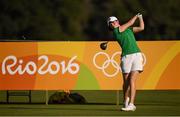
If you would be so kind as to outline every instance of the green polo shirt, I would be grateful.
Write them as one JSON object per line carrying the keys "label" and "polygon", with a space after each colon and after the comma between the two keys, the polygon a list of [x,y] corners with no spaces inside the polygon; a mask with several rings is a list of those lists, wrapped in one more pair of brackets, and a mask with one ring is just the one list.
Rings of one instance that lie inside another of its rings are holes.
{"label": "green polo shirt", "polygon": [[126,55],[140,52],[140,50],[136,42],[132,28],[127,28],[125,31],[121,32],[119,31],[119,27],[115,28],[114,27],[113,34],[115,39],[117,40],[120,45],[122,49],[122,56],[125,56]]}

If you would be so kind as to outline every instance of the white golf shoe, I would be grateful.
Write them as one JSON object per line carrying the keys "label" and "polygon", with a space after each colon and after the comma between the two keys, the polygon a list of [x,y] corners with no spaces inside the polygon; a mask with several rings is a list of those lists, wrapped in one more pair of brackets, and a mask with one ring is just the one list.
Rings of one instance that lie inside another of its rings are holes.
{"label": "white golf shoe", "polygon": [[123,108],[120,109],[123,111],[135,111],[136,110],[136,106],[134,104],[130,103],[127,107]]}

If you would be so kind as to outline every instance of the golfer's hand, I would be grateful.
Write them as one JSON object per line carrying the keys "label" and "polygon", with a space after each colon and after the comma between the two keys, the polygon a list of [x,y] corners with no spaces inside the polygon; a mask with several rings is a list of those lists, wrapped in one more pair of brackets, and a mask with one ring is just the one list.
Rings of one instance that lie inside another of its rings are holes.
{"label": "golfer's hand", "polygon": [[140,13],[139,12],[136,16],[139,18],[142,18],[142,14]]}

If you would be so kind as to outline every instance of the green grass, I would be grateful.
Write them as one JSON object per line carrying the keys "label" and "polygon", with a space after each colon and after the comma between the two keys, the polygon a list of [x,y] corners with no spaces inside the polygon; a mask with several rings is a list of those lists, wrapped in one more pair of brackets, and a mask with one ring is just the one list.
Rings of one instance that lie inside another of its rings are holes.
{"label": "green grass", "polygon": [[[32,115],[41,116],[51,116],[55,115],[57,116],[62,115],[60,116],[69,115],[69,116],[76,115],[81,115],[83,116],[88,115],[105,116],[114,115],[118,116],[123,115],[123,116],[144,115],[142,116],[148,115],[155,116],[153,115],[159,116],[163,116],[163,115],[167,116],[180,115],[180,90],[169,90],[167,91],[138,91],[137,93],[137,97],[136,102],[137,110],[134,112],[124,112],[120,111],[121,106],[122,108],[122,104],[121,102],[119,106],[116,106],[116,91],[75,91],[73,92],[78,92],[84,96],[85,96],[87,100],[89,103],[88,104],[80,105],[71,104],[65,105],[60,104],[58,105],[52,105],[38,104],[39,102],[44,103],[45,101],[45,92],[41,91],[33,91],[32,94],[32,100],[33,104],[0,104],[0,116],[7,116],[5,115],[12,116],[14,115],[19,116],[21,115],[26,116],[34,116]],[[11,97],[10,101],[13,102],[25,102],[29,100],[25,97]],[[1,102],[5,102],[6,97],[4,91],[0,91],[0,100]],[[120,92],[120,101],[122,101],[122,92]],[[52,91],[49,93],[51,94],[54,92]]]}

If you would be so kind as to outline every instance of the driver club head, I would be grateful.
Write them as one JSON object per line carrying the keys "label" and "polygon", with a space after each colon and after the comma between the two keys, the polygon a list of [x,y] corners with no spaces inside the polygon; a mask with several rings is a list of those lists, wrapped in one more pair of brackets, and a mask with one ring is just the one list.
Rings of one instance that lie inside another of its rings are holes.
{"label": "driver club head", "polygon": [[106,50],[107,48],[107,46],[108,42],[104,42],[100,44],[100,48],[103,50]]}

